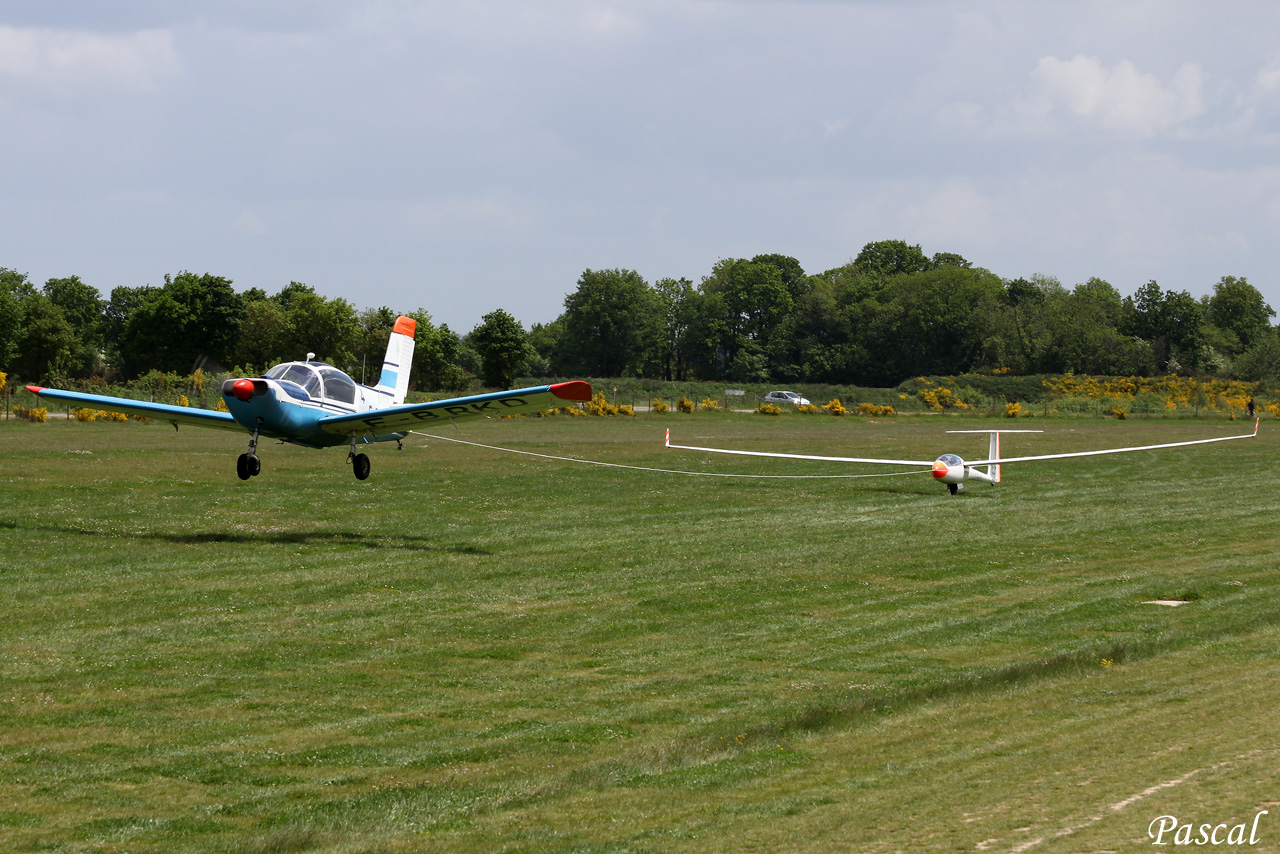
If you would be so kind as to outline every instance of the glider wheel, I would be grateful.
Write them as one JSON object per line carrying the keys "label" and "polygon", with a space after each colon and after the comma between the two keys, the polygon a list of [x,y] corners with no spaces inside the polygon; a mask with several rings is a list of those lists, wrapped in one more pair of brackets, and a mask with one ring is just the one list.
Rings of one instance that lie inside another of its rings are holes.
{"label": "glider wheel", "polygon": [[957,494],[958,490],[958,484],[948,484],[949,492],[953,495]]}
{"label": "glider wheel", "polygon": [[364,480],[368,478],[371,470],[371,462],[366,454],[361,453],[355,455],[352,459],[354,473],[356,478],[360,480]]}

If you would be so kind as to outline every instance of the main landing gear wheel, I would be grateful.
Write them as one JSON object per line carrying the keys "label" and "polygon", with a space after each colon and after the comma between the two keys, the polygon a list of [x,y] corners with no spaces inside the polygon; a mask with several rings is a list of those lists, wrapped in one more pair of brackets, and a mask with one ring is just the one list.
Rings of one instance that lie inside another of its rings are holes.
{"label": "main landing gear wheel", "polygon": [[950,494],[954,495],[958,493],[959,489],[959,484],[948,484]]}
{"label": "main landing gear wheel", "polygon": [[237,473],[240,479],[247,480],[251,477],[256,476],[261,472],[261,460],[255,455],[246,453],[239,456],[237,460]]}
{"label": "main landing gear wheel", "polygon": [[371,463],[369,457],[363,453],[359,453],[352,456],[353,471],[357,480],[364,480],[368,478],[371,470]]}

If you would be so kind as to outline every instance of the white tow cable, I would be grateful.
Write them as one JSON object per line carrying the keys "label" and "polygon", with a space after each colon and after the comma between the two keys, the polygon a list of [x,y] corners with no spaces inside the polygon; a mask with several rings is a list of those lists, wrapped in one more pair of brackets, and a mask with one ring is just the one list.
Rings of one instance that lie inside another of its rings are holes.
{"label": "white tow cable", "polygon": [[871,474],[839,475],[764,475],[700,472],[643,467],[544,454],[501,447],[416,431],[406,431],[411,434],[490,450],[536,457],[544,459],[650,472],[676,474],[690,476],[757,479],[847,479],[914,475],[932,471],[929,469],[921,469],[899,472]]}

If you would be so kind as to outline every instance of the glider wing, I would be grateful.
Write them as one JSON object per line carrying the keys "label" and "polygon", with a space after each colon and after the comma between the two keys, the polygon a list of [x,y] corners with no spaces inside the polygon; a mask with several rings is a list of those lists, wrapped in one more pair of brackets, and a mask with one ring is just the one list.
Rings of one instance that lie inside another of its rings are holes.
{"label": "glider wing", "polygon": [[579,401],[590,401],[592,394],[591,386],[585,381],[572,381],[545,386],[497,392],[444,400],[397,406],[360,413],[322,418],[318,425],[327,432],[342,435],[357,435],[371,432],[381,434],[400,432],[434,422],[472,418],[534,413]]}
{"label": "glider wing", "polygon": [[994,464],[1002,465],[1006,463],[1091,456],[1177,447],[1256,437],[1261,419],[1256,419],[1253,433],[1178,442],[1149,445],[1056,454],[1004,458],[973,461],[966,461],[966,465],[971,466]]}
{"label": "glider wing", "polygon": [[79,404],[84,407],[124,413],[129,415],[142,416],[171,423],[175,426],[182,425],[235,430],[240,431],[245,430],[229,413],[210,410],[100,395],[28,386],[28,390],[43,398]]}
{"label": "glider wing", "polygon": [[883,459],[808,455],[750,451],[674,445],[670,443],[670,432],[668,428],[666,435],[665,447],[670,448],[715,453],[793,459],[861,463],[899,465],[931,467],[935,461]]}

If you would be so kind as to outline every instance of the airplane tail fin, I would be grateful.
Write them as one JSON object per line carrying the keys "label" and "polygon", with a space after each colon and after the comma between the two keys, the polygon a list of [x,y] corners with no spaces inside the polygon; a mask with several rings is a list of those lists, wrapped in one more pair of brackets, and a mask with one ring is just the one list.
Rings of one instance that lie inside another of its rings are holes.
{"label": "airplane tail fin", "polygon": [[379,380],[375,388],[392,396],[390,406],[403,404],[407,395],[412,357],[415,343],[416,320],[401,315],[396,321],[389,338],[387,350]]}

